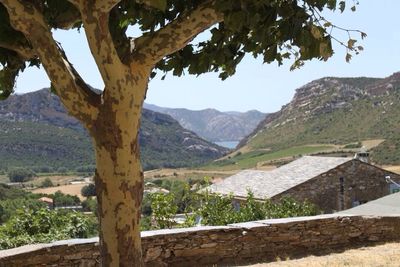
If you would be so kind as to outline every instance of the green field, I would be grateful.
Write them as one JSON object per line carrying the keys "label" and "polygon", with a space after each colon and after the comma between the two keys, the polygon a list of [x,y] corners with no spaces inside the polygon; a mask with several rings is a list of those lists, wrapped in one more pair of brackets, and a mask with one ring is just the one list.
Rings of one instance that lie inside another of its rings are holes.
{"label": "green field", "polygon": [[241,154],[239,151],[235,156],[222,160],[216,161],[211,164],[205,166],[200,169],[209,170],[224,170],[247,169],[256,167],[258,163],[272,163],[277,160],[311,154],[321,152],[333,151],[335,148],[334,146],[326,145],[310,146],[312,145],[305,145],[281,150],[273,152],[266,150],[257,150]]}

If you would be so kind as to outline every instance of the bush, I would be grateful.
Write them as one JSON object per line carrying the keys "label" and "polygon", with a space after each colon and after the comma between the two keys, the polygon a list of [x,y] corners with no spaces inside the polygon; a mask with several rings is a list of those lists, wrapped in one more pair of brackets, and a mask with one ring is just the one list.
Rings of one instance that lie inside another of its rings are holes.
{"label": "bush", "polygon": [[76,167],[76,172],[83,173],[94,173],[96,169],[96,166],[94,165],[87,165],[85,166],[81,166],[77,168]]}
{"label": "bush", "polygon": [[54,202],[54,205],[55,207],[72,206],[80,205],[81,203],[80,199],[76,196],[74,196],[62,193],[61,191],[56,191],[52,197]]}
{"label": "bush", "polygon": [[54,185],[51,180],[50,178],[47,178],[41,182],[40,187],[42,188],[53,187]]}
{"label": "bush", "polygon": [[151,201],[151,207],[153,214],[154,219],[157,225],[157,228],[161,229],[170,228],[175,224],[173,219],[177,212],[178,208],[174,203],[174,195],[172,194],[155,193],[150,195]]}
{"label": "bush", "polygon": [[58,173],[64,174],[68,172],[68,169],[64,167],[59,167],[57,170]]}
{"label": "bush", "polygon": [[37,166],[39,167],[35,167],[31,168],[34,169],[32,170],[38,173],[50,173],[54,172],[54,169],[52,167],[48,166]]}
{"label": "bush", "polygon": [[97,214],[97,202],[96,198],[88,197],[87,199],[82,202],[82,206],[84,211],[88,212],[92,212],[96,214]]}
{"label": "bush", "polygon": [[76,238],[85,238],[93,236],[97,234],[97,222],[91,217],[86,216],[80,213],[61,210],[56,210],[40,209],[35,211],[28,209],[26,210],[18,210],[17,214],[11,218],[8,222],[0,227],[0,249],[7,249],[20,246],[27,244],[40,243],[48,243],[57,240]]}
{"label": "bush", "polygon": [[96,191],[95,184],[89,184],[82,187],[81,192],[82,196],[87,197],[96,196]]}
{"label": "bush", "polygon": [[11,182],[20,183],[28,181],[34,178],[36,175],[33,171],[28,169],[22,168],[19,168],[11,170],[7,174],[10,181]]}
{"label": "bush", "polygon": [[24,198],[16,198],[18,199],[13,199],[1,200],[0,203],[0,224],[2,224],[6,222],[13,216],[17,213],[17,210],[23,208],[21,207],[27,208],[34,211],[38,210],[47,206],[46,204],[36,199]]}

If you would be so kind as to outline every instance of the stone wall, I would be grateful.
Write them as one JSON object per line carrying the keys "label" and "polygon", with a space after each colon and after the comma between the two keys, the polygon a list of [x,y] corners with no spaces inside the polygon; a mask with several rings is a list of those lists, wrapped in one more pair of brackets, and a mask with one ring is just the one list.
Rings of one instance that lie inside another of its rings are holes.
{"label": "stone wall", "polygon": [[[330,213],[347,209],[352,208],[354,203],[358,201],[360,204],[380,198],[389,194],[389,185],[385,180],[385,175],[390,175],[394,181],[400,182],[400,175],[387,171],[366,163],[356,160],[352,160],[337,167],[327,172],[315,177],[280,194],[273,197],[272,200],[275,201],[285,196],[290,196],[300,201],[308,200],[317,205],[320,209],[326,213]],[[342,186],[343,194],[340,191]]]}
{"label": "stone wall", "polygon": [[[318,216],[268,220],[235,224],[216,227],[200,227],[142,232],[143,253],[147,266],[232,266],[238,264],[266,261],[273,261],[278,258],[295,257],[313,254],[321,254],[341,251],[348,248],[371,245],[378,243],[390,241],[400,241],[400,216],[386,217],[371,217],[323,215]],[[78,266],[83,267],[98,266],[98,238],[60,241],[50,244],[30,245],[14,249],[0,251],[0,267],[45,266]]]}

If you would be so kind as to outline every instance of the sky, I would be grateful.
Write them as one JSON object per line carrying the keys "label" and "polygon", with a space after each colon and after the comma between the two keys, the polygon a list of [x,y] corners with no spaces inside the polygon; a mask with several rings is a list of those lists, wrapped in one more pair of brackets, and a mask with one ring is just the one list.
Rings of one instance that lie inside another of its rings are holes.
{"label": "sky", "polygon": [[[186,75],[182,77],[175,77],[169,73],[164,81],[160,79],[161,75],[150,81],[146,102],[160,106],[175,108],[186,108],[194,110],[213,108],[223,111],[237,111],[258,110],[264,112],[275,112],[292,99],[296,89],[313,80],[328,76],[343,77],[386,77],[400,70],[400,0],[360,0],[356,12],[346,11],[342,14],[338,11],[334,13],[327,13],[323,15],[337,25],[350,29],[358,29],[367,33],[368,37],[362,41],[358,34],[354,34],[355,39],[359,40],[358,45],[364,46],[364,51],[352,59],[350,63],[345,62],[346,49],[334,43],[335,54],[326,62],[315,60],[306,62],[305,66],[298,70],[290,71],[290,61],[279,67],[277,63],[267,64],[262,64],[262,60],[247,55],[238,67],[235,75],[222,82],[215,73],[210,73],[199,76]],[[75,31],[55,31],[54,36],[62,45],[69,59],[88,84],[100,89],[104,86],[87,44],[83,31],[79,33]],[[43,69],[29,68],[18,77],[15,93],[20,94],[49,87],[50,83]],[[335,36],[347,41],[346,37],[340,32],[333,32]]]}

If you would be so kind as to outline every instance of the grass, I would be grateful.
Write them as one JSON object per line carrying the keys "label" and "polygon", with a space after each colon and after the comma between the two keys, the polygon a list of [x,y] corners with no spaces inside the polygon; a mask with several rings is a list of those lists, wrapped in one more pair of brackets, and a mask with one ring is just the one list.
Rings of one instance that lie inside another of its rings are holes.
{"label": "grass", "polygon": [[306,145],[304,146],[299,146],[285,149],[273,152],[266,150],[257,150],[245,153],[238,153],[234,156],[226,159],[214,162],[201,168],[205,170],[230,170],[245,169],[254,168],[260,165],[269,164],[273,164],[273,161],[311,154],[319,152],[324,152],[331,151],[335,150],[335,146],[327,145]]}
{"label": "grass", "polygon": [[0,183],[9,183],[10,182],[8,176],[6,175],[0,175]]}
{"label": "grass", "polygon": [[332,267],[353,266],[366,267],[385,266],[392,267],[400,265],[400,243],[389,243],[385,244],[372,247],[366,247],[348,250],[342,253],[334,253],[323,256],[310,256],[294,260],[286,260],[268,263],[264,263],[253,265],[247,265],[253,267],[290,267],[294,266],[299,267]]}

